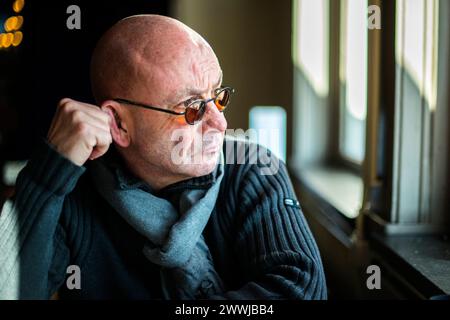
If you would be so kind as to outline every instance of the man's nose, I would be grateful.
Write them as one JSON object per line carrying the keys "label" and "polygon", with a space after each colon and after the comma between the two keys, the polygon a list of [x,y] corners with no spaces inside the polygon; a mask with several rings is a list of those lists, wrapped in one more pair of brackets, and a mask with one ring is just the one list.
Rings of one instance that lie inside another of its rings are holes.
{"label": "man's nose", "polygon": [[205,107],[205,112],[202,121],[209,126],[214,128],[220,131],[225,131],[227,127],[227,122],[224,116],[223,112],[220,112],[214,102],[215,101],[209,101]]}

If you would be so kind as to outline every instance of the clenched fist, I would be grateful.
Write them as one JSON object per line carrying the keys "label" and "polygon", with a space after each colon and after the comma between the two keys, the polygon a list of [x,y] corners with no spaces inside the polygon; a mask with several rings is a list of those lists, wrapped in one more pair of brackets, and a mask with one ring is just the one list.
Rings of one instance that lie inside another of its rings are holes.
{"label": "clenched fist", "polygon": [[98,107],[93,105],[76,101],[68,98],[64,98],[59,102],[57,110],[50,127],[47,137],[49,143],[53,145],[58,152],[77,165],[81,166],[89,159],[93,160],[105,154],[112,142],[112,137],[110,131],[110,126],[111,120],[109,115]]}

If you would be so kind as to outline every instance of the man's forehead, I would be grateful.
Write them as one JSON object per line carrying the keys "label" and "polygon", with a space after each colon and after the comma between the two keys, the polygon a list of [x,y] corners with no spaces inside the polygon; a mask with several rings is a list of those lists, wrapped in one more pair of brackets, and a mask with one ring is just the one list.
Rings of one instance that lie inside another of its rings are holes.
{"label": "man's forehead", "polygon": [[188,96],[202,95],[208,91],[210,86],[213,88],[219,87],[221,85],[223,76],[221,69],[218,76],[213,83],[208,83],[208,87],[204,88],[198,87],[195,86],[195,83],[186,83],[184,86],[172,89],[166,99],[167,104],[173,103],[172,104],[180,102],[184,98]]}
{"label": "man's forehead", "polygon": [[135,57],[135,70],[145,82],[146,89],[154,91],[151,98],[152,103],[167,106],[178,104],[189,96],[202,95],[215,86],[220,86],[222,79],[222,70],[215,54],[211,47],[201,42],[194,43],[191,41],[183,43],[178,43],[181,45],[176,49],[172,47],[164,46],[158,49],[156,55],[153,50],[146,50],[138,52]]}

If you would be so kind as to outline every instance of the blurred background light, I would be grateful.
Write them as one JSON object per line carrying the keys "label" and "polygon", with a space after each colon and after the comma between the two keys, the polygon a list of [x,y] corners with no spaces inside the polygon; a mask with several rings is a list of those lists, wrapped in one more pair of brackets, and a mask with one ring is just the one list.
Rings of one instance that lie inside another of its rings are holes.
{"label": "blurred background light", "polygon": [[14,11],[14,12],[18,13],[23,9],[25,2],[24,0],[17,0],[13,3],[12,7]]}

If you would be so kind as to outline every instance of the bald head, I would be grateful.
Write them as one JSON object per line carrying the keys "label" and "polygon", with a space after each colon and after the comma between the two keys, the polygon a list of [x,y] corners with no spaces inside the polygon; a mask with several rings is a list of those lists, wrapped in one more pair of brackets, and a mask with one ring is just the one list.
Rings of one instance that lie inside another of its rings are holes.
{"label": "bald head", "polygon": [[[222,85],[222,71],[216,56],[210,46],[199,34],[175,19],[156,15],[140,15],[126,18],[120,21],[107,31],[100,40],[94,52],[91,64],[91,80],[94,95],[100,108],[109,114],[111,120],[110,131],[117,149],[134,175],[144,180],[156,189],[181,180],[210,173],[216,166],[227,124],[224,115],[211,100]],[[130,104],[149,105],[181,114],[190,103],[199,99],[208,100],[201,121],[194,125],[189,125],[185,116],[146,108],[131,107]],[[173,160],[173,156],[181,147],[184,166]],[[117,98],[129,100],[133,103],[117,102]],[[194,162],[190,159],[201,159]]]}
{"label": "bald head", "polygon": [[215,60],[218,66],[217,58],[208,43],[196,32],[179,21],[168,17],[156,15],[138,15],[126,18],[120,21],[107,31],[100,40],[94,52],[91,63],[91,81],[94,96],[98,104],[107,99],[122,97],[129,97],[137,92],[142,96],[146,91],[150,94],[155,91],[171,93],[176,88],[171,88],[170,78],[186,77],[186,70],[192,69],[194,73],[198,67],[198,60],[206,59]]}

